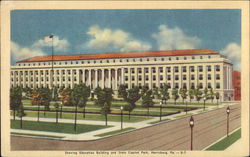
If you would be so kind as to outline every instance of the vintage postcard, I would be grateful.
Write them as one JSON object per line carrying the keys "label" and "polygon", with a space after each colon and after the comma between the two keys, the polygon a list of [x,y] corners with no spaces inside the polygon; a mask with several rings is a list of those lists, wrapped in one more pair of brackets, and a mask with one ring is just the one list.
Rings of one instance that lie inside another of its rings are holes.
{"label": "vintage postcard", "polygon": [[63,1],[3,1],[1,7],[1,86],[2,156],[147,156],[249,156],[249,27],[249,1],[216,1],[178,1],[174,2],[166,1],[123,1],[119,2],[109,1],[77,1],[73,2]]}

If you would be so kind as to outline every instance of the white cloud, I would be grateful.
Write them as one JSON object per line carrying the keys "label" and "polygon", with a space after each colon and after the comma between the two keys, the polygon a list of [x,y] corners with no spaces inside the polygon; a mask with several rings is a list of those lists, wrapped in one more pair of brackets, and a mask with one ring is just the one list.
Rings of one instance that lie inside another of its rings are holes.
{"label": "white cloud", "polygon": [[201,42],[201,40],[197,37],[189,36],[183,32],[180,28],[176,27],[174,28],[170,28],[166,25],[161,25],[158,27],[159,31],[160,32],[154,33],[153,32],[152,37],[156,39],[159,51],[160,50],[167,50],[186,49],[193,49],[198,48]]}
{"label": "white cloud", "polygon": [[14,61],[17,61],[33,57],[38,56],[42,56],[46,54],[40,49],[32,48],[22,47],[16,43],[12,41],[11,44],[11,56],[13,57]]}
{"label": "white cloud", "polygon": [[83,46],[87,46],[88,48],[95,49],[113,49],[118,50],[123,52],[136,51],[145,51],[150,49],[151,47],[151,45],[149,43],[143,42],[134,38],[132,35],[122,30],[118,29],[114,30],[107,28],[101,28],[97,25],[95,25],[90,27],[88,32],[86,33],[90,36],[90,40]]}
{"label": "white cloud", "polygon": [[[65,39],[61,39],[57,36],[54,36],[53,39],[53,47],[55,51],[64,51],[68,50],[69,45],[70,45],[67,39],[63,38]],[[44,47],[51,47],[51,42],[47,42],[43,40],[45,39],[41,39],[35,42],[34,43],[32,46],[34,48],[40,48],[40,49]]]}
{"label": "white cloud", "polygon": [[225,48],[220,51],[223,55],[227,56],[234,64],[234,69],[240,70],[241,56],[241,49],[240,45],[239,45],[236,43],[229,43]]}

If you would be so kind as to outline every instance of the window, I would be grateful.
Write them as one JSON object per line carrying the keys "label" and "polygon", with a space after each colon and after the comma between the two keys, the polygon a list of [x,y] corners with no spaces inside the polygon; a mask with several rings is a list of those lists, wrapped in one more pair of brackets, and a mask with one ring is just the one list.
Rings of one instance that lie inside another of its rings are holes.
{"label": "window", "polygon": [[76,77],[74,77],[74,81],[77,81]]}
{"label": "window", "polygon": [[192,55],[192,59],[195,59],[194,55],[193,57]]}
{"label": "window", "polygon": [[120,62],[122,62],[122,59],[120,59]]}
{"label": "window", "polygon": [[28,71],[25,71],[25,75],[28,75]]}
{"label": "window", "polygon": [[154,57],[154,61],[157,61],[156,57],[155,59]]}
{"label": "window", "polygon": [[203,75],[201,73],[199,76],[199,80],[203,80]]}
{"label": "window", "polygon": [[56,71],[57,75],[59,75],[59,70]]}
{"label": "window", "polygon": [[142,73],[142,69],[140,68],[136,69],[138,70],[138,73]]}
{"label": "window", "polygon": [[183,67],[182,68],[182,72],[186,72],[187,70],[186,71],[186,66],[185,66]]}
{"label": "window", "polygon": [[153,73],[157,72],[156,71],[155,67],[153,67],[152,70]]}
{"label": "window", "polygon": [[160,88],[163,88],[163,84],[161,82],[160,84]]}
{"label": "window", "polygon": [[179,80],[179,75],[175,75],[175,80]]}
{"label": "window", "polygon": [[125,81],[128,81],[128,76],[125,76]]}
{"label": "window", "polygon": [[175,69],[175,72],[179,72],[179,71],[178,67],[173,68]]}
{"label": "window", "polygon": [[211,69],[211,66],[209,66],[211,65],[207,66],[207,71],[209,71],[210,73]]}
{"label": "window", "polygon": [[68,77],[68,81],[71,81],[71,79],[72,78]]}
{"label": "window", "polygon": [[200,56],[200,59],[203,59],[203,56]]}
{"label": "window", "polygon": [[153,88],[156,88],[156,84],[154,82],[153,84]]}
{"label": "window", "polygon": [[194,75],[191,75],[191,80],[195,80],[195,79]]}
{"label": "window", "polygon": [[161,73],[163,72],[163,67],[159,67],[160,74]]}
{"label": "window", "polygon": [[145,76],[145,77],[146,82],[147,81],[149,80],[148,75]]}
{"label": "window", "polygon": [[209,60],[211,57],[212,56],[208,56]]}
{"label": "window", "polygon": [[194,89],[195,87],[194,83],[191,83],[191,89]]}
{"label": "window", "polygon": [[76,64],[78,64],[78,61],[76,61]]}
{"label": "window", "polygon": [[203,84],[201,82],[199,85],[200,90],[201,89],[203,88]]}
{"label": "window", "polygon": [[135,73],[135,72],[134,68],[131,68],[131,73]]}
{"label": "window", "polygon": [[129,62],[129,59],[127,59],[127,62]]}
{"label": "window", "polygon": [[147,61],[149,61],[149,58],[147,58]]}
{"label": "window", "polygon": [[42,76],[41,81],[44,81],[43,77]]}
{"label": "window", "polygon": [[67,74],[71,74],[70,70],[66,71],[69,73]]}
{"label": "window", "polygon": [[62,74],[64,75],[65,74],[65,70],[62,70]]}
{"label": "window", "polygon": [[100,60],[100,63],[102,63],[102,60]]}
{"label": "window", "polygon": [[209,81],[208,86],[208,88],[211,88],[211,83]]}
{"label": "window", "polygon": [[167,80],[171,80],[171,75],[167,75]]}
{"label": "window", "polygon": [[161,58],[161,61],[164,61],[164,58]]}
{"label": "window", "polygon": [[142,59],[140,57],[140,62],[142,62]]}
{"label": "window", "polygon": [[184,60],[187,60],[187,57],[184,57]]}
{"label": "window", "polygon": [[156,80],[156,76],[154,74],[153,76],[153,80],[155,81]]}
{"label": "window", "polygon": [[179,60],[179,57],[176,57],[176,60]]}
{"label": "window", "polygon": [[94,65],[96,62],[97,61],[94,61]]}
{"label": "window", "polygon": [[186,80],[186,75],[183,75],[183,80]]}
{"label": "window", "polygon": [[140,74],[138,79],[139,79],[140,82],[142,80],[142,76]]}
{"label": "window", "polygon": [[220,80],[220,75],[218,74],[216,74],[216,80]]}
{"label": "window", "polygon": [[145,68],[145,73],[148,73],[148,68]]}
{"label": "window", "polygon": [[[90,61],[86,62],[89,64],[90,64]],[[109,63],[108,59],[107,62],[108,63]]]}
{"label": "window", "polygon": [[167,67],[167,72],[171,72],[171,68],[169,67]]}
{"label": "window", "polygon": [[46,72],[46,75],[50,74],[49,73],[47,69],[45,72]]}
{"label": "window", "polygon": [[134,62],[137,60],[133,59],[133,63]]}
{"label": "window", "polygon": [[216,83],[216,89],[220,89],[220,83]]}
{"label": "window", "polygon": [[207,76],[208,80],[211,80],[211,74],[208,74],[208,78]]}
{"label": "window", "polygon": [[175,88],[178,89],[179,88],[179,84],[177,83],[175,83]]}
{"label": "window", "polygon": [[186,89],[187,88],[186,83],[183,83],[183,87],[182,88]]}
{"label": "window", "polygon": [[33,77],[31,77],[31,81],[33,82]]}
{"label": "window", "polygon": [[133,77],[132,75],[132,81],[136,80],[135,79],[134,75]]}
{"label": "window", "polygon": [[169,56],[169,61],[171,61],[171,58]]}
{"label": "window", "polygon": [[195,71],[194,66],[190,66],[190,71],[193,72]]}
{"label": "window", "polygon": [[128,69],[126,67],[124,70],[125,73],[128,73]]}
{"label": "window", "polygon": [[160,79],[162,82],[163,78],[163,75],[160,75]]}
{"label": "window", "polygon": [[115,63],[115,60],[112,61]]}
{"label": "window", "polygon": [[167,87],[170,88],[171,88],[171,84],[169,83],[167,83]]}
{"label": "window", "polygon": [[220,71],[220,66],[218,65],[216,65],[216,70],[217,72]]}
{"label": "window", "polygon": [[202,66],[198,66],[199,72],[203,72],[203,67]]}
{"label": "window", "polygon": [[62,80],[65,81],[65,77],[64,76]]}
{"label": "window", "polygon": [[67,62],[65,62],[65,65],[67,65]]}

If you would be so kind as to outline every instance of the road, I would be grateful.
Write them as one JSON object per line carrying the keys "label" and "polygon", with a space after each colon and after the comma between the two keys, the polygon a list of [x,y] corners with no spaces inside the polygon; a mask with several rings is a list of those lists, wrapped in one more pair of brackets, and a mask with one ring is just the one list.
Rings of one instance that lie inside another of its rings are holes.
{"label": "road", "polygon": [[[155,125],[129,132],[101,139],[89,141],[68,141],[27,137],[15,136],[11,136],[11,149],[14,150],[190,150],[191,130],[189,126],[189,117],[179,119]],[[193,131],[193,150],[201,150],[207,146],[211,144],[222,137],[226,135],[227,124],[227,120],[226,107],[198,114],[193,116],[195,123]],[[240,113],[241,109],[240,104],[230,106],[231,110],[229,118],[230,123],[229,128],[230,132],[240,127],[241,119]]]}

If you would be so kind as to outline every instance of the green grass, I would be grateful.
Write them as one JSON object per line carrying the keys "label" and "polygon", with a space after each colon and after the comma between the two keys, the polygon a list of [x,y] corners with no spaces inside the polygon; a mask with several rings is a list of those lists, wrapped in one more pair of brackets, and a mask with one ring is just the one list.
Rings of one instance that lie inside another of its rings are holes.
{"label": "green grass", "polygon": [[225,137],[225,138],[218,142],[206,149],[207,150],[225,150],[227,148],[239,139],[241,138],[241,129],[240,129],[236,131],[230,135],[228,136],[230,137]]}
{"label": "green grass", "polygon": [[155,124],[160,123],[165,121],[169,121],[171,119],[165,119],[163,120],[159,121],[161,120],[151,122],[147,124]]}
{"label": "green grass", "polygon": [[54,136],[50,135],[46,135],[36,134],[22,133],[11,132],[12,135],[20,135],[29,136],[42,137],[55,138],[63,138],[63,136],[56,136],[52,135]]}
{"label": "green grass", "polygon": [[112,135],[124,132],[126,131],[136,129],[132,127],[129,127],[121,130],[117,130],[113,131],[100,134],[94,136],[104,137],[105,136]]}
{"label": "green grass", "polygon": [[[84,119],[82,113],[78,113],[77,115],[77,119],[85,120],[90,120],[105,121],[105,116],[98,114],[86,114]],[[123,117],[123,121],[126,122],[139,122],[145,120],[152,119],[151,117],[147,117],[131,116],[130,119],[130,121],[127,115],[124,115]],[[54,118],[56,117],[56,113],[48,112],[47,111],[45,117],[43,111],[41,111],[39,115],[41,116],[39,117]],[[108,115],[108,121],[119,122],[120,122],[120,115]],[[62,118],[67,119],[74,119],[75,114],[73,113],[62,113]],[[27,117],[37,117],[37,111],[25,111]],[[60,123],[60,119],[59,117],[59,121]],[[59,113],[58,114],[59,116]]]}
{"label": "green grass", "polygon": [[[47,122],[27,121],[23,121],[23,130],[28,130],[45,131],[50,132],[65,133],[76,134],[88,132],[105,128],[110,127],[110,126],[95,125],[77,124],[77,129],[75,133],[74,128],[74,124],[72,123],[59,123]],[[16,129],[21,129],[20,126],[20,120],[11,120],[11,128]]]}

